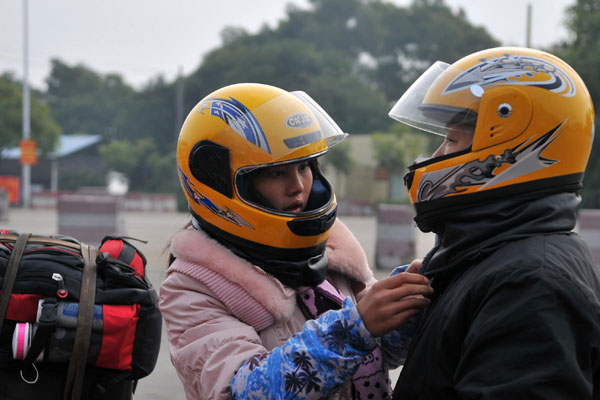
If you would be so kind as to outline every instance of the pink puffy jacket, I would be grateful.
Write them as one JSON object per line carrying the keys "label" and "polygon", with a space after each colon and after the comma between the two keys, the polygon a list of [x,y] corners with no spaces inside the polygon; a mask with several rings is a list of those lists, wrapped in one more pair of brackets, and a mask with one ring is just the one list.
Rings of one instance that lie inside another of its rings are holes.
{"label": "pink puffy jacket", "polygon": [[[194,230],[185,230],[176,234],[172,242],[171,251],[176,259],[167,271],[167,276],[160,289],[160,306],[167,328],[171,360],[183,384],[188,399],[229,399],[231,382],[238,368],[252,356],[265,353],[281,345],[295,333],[301,330],[306,320],[296,303],[295,290],[285,286],[259,268],[240,258],[202,232]],[[357,299],[362,291],[372,285],[375,281],[364,252],[356,239],[343,223],[337,220],[332,229],[327,245],[330,275],[338,289],[345,295]],[[350,399],[350,384],[346,384],[332,399]]]}

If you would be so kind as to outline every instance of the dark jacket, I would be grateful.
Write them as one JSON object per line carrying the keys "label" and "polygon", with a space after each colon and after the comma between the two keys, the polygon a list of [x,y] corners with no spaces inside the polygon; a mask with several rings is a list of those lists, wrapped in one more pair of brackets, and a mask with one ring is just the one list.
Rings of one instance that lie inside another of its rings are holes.
{"label": "dark jacket", "polygon": [[425,259],[422,270],[432,281],[435,292],[431,305],[423,312],[406,362],[395,388],[394,398],[401,399],[600,399],[600,269],[593,265],[587,245],[573,231],[579,198],[573,193],[563,193],[534,200],[514,199],[460,211],[444,216],[443,223],[437,225],[438,243]]}

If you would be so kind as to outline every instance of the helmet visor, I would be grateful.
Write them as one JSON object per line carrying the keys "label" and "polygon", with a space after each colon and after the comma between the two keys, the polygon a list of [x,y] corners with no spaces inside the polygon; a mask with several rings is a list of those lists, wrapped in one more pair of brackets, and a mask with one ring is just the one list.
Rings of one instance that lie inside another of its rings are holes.
{"label": "helmet visor", "polygon": [[[477,109],[483,89],[476,87],[464,92],[460,96],[460,101],[456,102],[456,95],[447,96],[444,79],[449,76],[457,75],[461,72],[455,67],[441,61],[437,61],[430,67],[413,83],[392,108],[388,115],[394,119],[417,129],[435,134],[435,137],[430,137],[430,147],[433,151],[432,157],[436,157],[449,154],[463,150],[471,145],[477,122]],[[431,158],[422,155],[417,158],[416,162],[421,163]]]}
{"label": "helmet visor", "polygon": [[[449,135],[456,136],[470,135],[471,139],[474,132],[477,120],[477,112],[474,111],[479,103],[481,94],[477,88],[472,88],[467,95],[466,103],[461,101],[459,106],[452,104],[452,100],[448,101],[444,99],[445,90],[441,81],[445,76],[452,75],[451,69],[456,68],[446,63],[438,61],[426,70],[409,88],[396,103],[388,114],[391,118],[417,129],[438,135],[440,139],[432,146],[435,148],[442,143],[444,138]],[[420,157],[420,161],[425,160]]]}

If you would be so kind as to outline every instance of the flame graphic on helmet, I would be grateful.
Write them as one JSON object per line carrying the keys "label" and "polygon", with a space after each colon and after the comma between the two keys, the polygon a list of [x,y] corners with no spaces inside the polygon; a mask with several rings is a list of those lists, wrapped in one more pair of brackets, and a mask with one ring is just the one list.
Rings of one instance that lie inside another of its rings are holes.
{"label": "flame graphic on helmet", "polygon": [[469,88],[473,85],[477,85],[483,87],[494,84],[504,84],[534,86],[549,90],[566,97],[573,97],[576,93],[575,85],[567,73],[555,65],[545,60],[529,56],[507,54],[502,57],[493,57],[479,60],[481,62],[460,74],[447,85],[442,94],[451,93]]}
{"label": "flame graphic on helmet", "polygon": [[259,123],[250,110],[240,102],[232,97],[228,99],[220,98],[209,98],[200,104],[199,111],[202,115],[206,109],[210,110],[210,115],[217,116],[230,126],[234,131],[247,140],[270,154],[271,151],[265,135]]}
{"label": "flame graphic on helmet", "polygon": [[[560,135],[559,130],[563,123],[532,142],[524,141],[512,148],[506,149],[502,155],[496,155],[492,154],[482,161],[475,160],[456,166],[424,174],[420,182],[417,196],[418,202],[427,201],[443,197],[449,194],[465,192],[469,186],[480,186],[480,189],[485,189],[555,164],[559,160],[552,160],[542,157],[541,153]],[[505,164],[510,166],[498,175],[493,173]]]}
{"label": "flame graphic on helmet", "polygon": [[253,229],[255,228],[230,209],[223,209],[206,196],[199,191],[194,187],[192,182],[183,172],[179,167],[178,169],[178,173],[180,181],[185,191],[190,195],[194,202],[206,208],[216,215],[230,222],[239,226],[248,227]]}

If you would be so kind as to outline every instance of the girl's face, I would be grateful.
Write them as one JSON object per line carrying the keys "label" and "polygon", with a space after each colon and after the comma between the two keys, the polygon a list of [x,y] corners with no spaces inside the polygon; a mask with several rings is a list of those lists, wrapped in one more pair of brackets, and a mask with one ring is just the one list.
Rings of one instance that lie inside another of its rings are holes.
{"label": "girl's face", "polygon": [[269,167],[261,171],[254,180],[255,189],[278,210],[289,212],[299,212],[303,211],[305,207],[312,188],[313,176],[311,169],[307,161],[304,161],[295,163]]}

